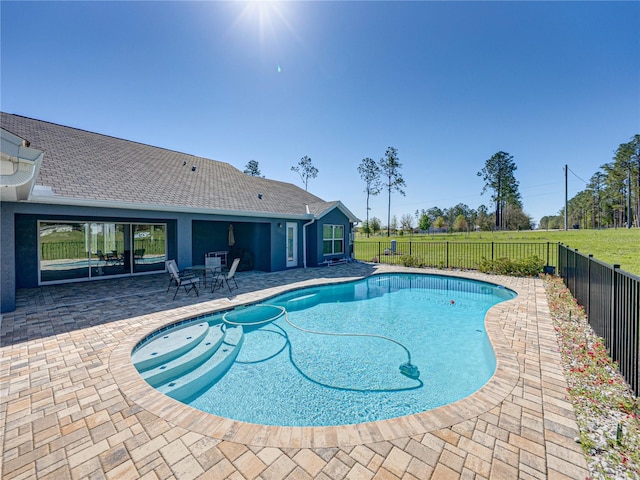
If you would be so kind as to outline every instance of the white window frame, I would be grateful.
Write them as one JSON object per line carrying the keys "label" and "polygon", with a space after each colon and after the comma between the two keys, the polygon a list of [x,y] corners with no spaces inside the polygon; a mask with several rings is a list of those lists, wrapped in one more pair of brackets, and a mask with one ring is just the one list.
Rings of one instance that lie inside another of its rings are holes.
{"label": "white window frame", "polygon": [[[340,224],[324,224],[322,230],[323,235],[322,240],[322,247],[324,256],[329,256],[341,254],[345,254],[345,238],[344,238],[346,229],[344,225]],[[325,242],[331,242],[331,253],[324,253],[324,246]],[[335,251],[335,246],[338,239],[341,243],[342,247],[342,251]],[[331,237],[325,237],[325,229],[330,226],[332,235]],[[336,229],[341,227],[342,231],[342,236],[336,237]]]}

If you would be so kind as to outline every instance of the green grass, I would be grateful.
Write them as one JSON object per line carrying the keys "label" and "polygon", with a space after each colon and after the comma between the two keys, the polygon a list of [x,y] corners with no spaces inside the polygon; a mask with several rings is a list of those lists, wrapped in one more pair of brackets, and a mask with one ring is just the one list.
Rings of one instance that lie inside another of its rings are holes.
{"label": "green grass", "polygon": [[495,242],[543,242],[562,243],[585,254],[592,254],[596,259],[609,264],[619,264],[621,269],[640,276],[640,229],[636,228],[628,229],[554,231],[538,230],[530,231],[480,232],[422,235],[382,236],[372,236],[368,238],[362,235],[356,235],[356,253],[358,243],[379,242],[386,242],[394,238],[398,242],[459,242],[472,243]]}

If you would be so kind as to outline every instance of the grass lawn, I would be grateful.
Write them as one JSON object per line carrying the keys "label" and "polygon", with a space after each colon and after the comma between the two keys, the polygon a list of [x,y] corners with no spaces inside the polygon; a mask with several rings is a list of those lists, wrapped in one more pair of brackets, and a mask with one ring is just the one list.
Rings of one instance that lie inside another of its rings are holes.
{"label": "grass lawn", "polygon": [[367,237],[363,235],[356,235],[356,251],[358,243],[376,242],[387,242],[394,238],[398,242],[460,242],[471,243],[494,242],[543,242],[562,243],[585,254],[591,254],[597,259],[609,264],[621,264],[621,269],[640,276],[640,229],[636,228],[628,229],[619,229],[593,230],[571,230],[567,231],[559,230],[549,231],[545,230],[523,231],[454,233],[447,234],[413,235],[393,236],[389,238],[385,235]]}

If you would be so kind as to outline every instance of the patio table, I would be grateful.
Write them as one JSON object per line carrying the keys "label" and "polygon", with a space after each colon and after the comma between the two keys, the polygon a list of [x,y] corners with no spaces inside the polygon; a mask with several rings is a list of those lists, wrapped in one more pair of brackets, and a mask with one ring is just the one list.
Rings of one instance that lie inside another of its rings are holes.
{"label": "patio table", "polygon": [[214,267],[203,265],[195,265],[184,269],[192,271],[200,276],[201,275],[195,272],[200,272],[203,279],[203,284],[206,289],[206,284],[207,272],[209,272],[212,278],[212,282],[216,275],[216,274],[222,270],[222,267]]}

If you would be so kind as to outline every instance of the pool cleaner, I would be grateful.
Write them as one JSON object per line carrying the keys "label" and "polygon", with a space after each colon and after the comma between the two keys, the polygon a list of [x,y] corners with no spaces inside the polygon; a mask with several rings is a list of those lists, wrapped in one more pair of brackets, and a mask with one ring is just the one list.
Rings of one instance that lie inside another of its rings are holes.
{"label": "pool cleaner", "polygon": [[401,374],[402,374],[412,379],[418,379],[420,375],[420,373],[418,367],[408,362],[405,363],[400,365],[399,369]]}

